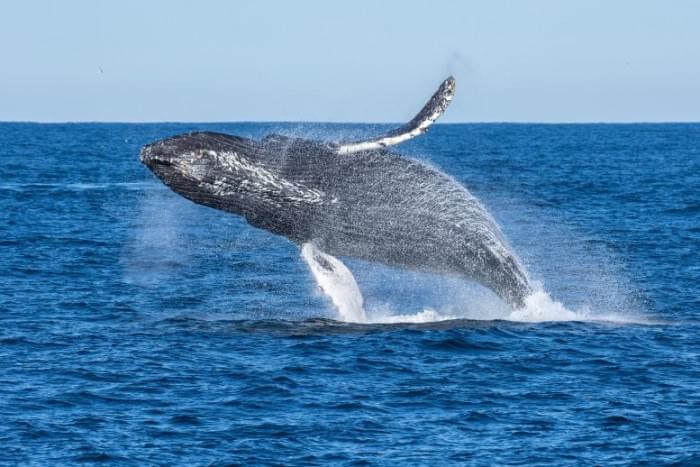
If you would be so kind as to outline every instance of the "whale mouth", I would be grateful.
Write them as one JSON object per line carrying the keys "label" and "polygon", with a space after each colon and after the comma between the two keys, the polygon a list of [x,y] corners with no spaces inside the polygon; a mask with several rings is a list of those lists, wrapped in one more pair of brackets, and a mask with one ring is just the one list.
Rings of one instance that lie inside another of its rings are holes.
{"label": "whale mouth", "polygon": [[149,160],[148,164],[170,167],[174,164],[169,160],[157,158],[152,158],[154,159]]}
{"label": "whale mouth", "polygon": [[143,147],[140,153],[140,159],[142,163],[152,170],[154,170],[158,167],[172,167],[173,163],[172,158],[163,153],[162,146],[157,144],[150,144]]}

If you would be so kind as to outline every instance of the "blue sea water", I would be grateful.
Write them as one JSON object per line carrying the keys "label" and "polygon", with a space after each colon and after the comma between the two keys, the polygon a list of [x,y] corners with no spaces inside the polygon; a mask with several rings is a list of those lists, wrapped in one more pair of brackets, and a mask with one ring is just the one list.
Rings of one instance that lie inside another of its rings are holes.
{"label": "blue sea water", "polygon": [[168,190],[137,160],[140,147],[149,141],[187,131],[207,129],[254,137],[273,132],[329,139],[375,134],[389,127],[378,125],[302,124],[46,124],[2,123],[0,133],[0,464],[226,465],[237,464],[443,465],[700,465],[700,124],[570,125],[469,124],[436,126],[429,134],[399,147],[401,152],[445,170],[483,201],[543,292],[526,310],[511,312],[483,288],[465,282],[348,260],[364,296],[370,323],[341,323],[333,306],[319,291],[295,244],[248,226],[241,218],[190,203]]}

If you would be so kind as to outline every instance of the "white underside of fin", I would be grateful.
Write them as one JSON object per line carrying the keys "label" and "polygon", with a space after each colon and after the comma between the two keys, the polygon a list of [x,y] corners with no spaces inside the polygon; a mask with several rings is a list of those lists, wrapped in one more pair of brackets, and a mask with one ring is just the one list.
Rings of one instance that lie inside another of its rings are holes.
{"label": "white underside of fin", "polygon": [[366,315],[363,306],[363,298],[360,290],[350,270],[338,259],[321,251],[311,243],[302,244],[301,255],[308,265],[320,289],[331,299],[339,314],[341,320],[349,322],[366,322]]}
{"label": "white underside of fin", "polygon": [[363,151],[378,150],[390,146],[399,144],[425,132],[430,124],[427,124],[425,128],[421,129],[417,128],[409,132],[396,136],[387,137],[375,140],[361,142],[340,146],[338,150],[338,154],[349,154]]}
{"label": "white underside of fin", "polygon": [[364,141],[353,142],[340,145],[337,150],[339,154],[347,154],[364,151],[381,149],[390,146],[398,144],[425,133],[430,126],[442,115],[454,97],[455,89],[455,82],[454,78],[450,77],[442,83],[438,89],[415,117],[405,125],[389,132],[384,136],[379,137]]}

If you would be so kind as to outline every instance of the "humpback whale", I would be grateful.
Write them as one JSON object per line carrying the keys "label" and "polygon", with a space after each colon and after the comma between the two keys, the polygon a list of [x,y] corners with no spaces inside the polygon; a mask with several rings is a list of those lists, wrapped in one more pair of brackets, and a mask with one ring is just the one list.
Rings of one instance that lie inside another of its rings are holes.
{"label": "humpback whale", "polygon": [[407,124],[378,137],[360,141],[336,142],[312,140],[272,134],[258,140],[212,132],[195,132],[174,136],[145,145],[140,152],[141,161],[172,190],[193,202],[242,216],[253,226],[285,237],[303,247],[303,258],[330,273],[340,269],[349,272],[337,257],[352,257],[398,267],[441,274],[458,275],[486,286],[514,308],[521,307],[531,288],[525,270],[507,244],[497,224],[477,198],[448,175],[415,159],[391,152],[387,148],[423,134],[443,113],[454,96],[455,80],[449,76],[416,116]]}

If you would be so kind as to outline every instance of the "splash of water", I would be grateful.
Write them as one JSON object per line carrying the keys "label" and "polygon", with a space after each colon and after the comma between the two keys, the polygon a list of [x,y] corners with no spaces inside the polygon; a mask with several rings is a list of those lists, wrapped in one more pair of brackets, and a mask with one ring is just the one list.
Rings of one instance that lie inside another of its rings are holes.
{"label": "splash of water", "polygon": [[[449,310],[444,311],[427,308],[415,313],[397,313],[387,306],[365,310],[363,297],[358,285],[349,269],[337,259],[320,251],[309,242],[302,247],[302,256],[309,266],[319,288],[328,296],[338,312],[338,317],[341,321],[366,324],[425,323],[457,319],[484,320],[502,320],[520,322],[596,321],[601,322],[650,324],[654,322],[644,317],[614,312],[604,312],[596,313],[585,307],[574,310],[568,308],[562,303],[552,298],[541,283],[534,284],[534,291],[526,299],[523,307],[511,310],[504,306],[500,307],[491,300],[476,295],[471,297],[473,302],[452,305]],[[460,300],[469,300],[469,296],[460,296]]]}
{"label": "splash of water", "polygon": [[428,308],[413,314],[392,314],[390,311],[374,312],[365,323],[372,324],[389,324],[410,323],[414,324],[427,323],[459,319],[459,316],[453,315],[448,313],[442,312]]}
{"label": "splash of water", "polygon": [[146,190],[139,206],[140,209],[134,219],[130,237],[122,253],[120,260],[126,282],[146,287],[156,286],[171,275],[175,266],[186,263],[188,255],[188,250],[182,239],[181,231],[182,227],[181,223],[183,208],[188,210],[188,205],[171,196],[165,190],[159,188]]}
{"label": "splash of water", "polygon": [[568,308],[562,303],[552,298],[550,294],[544,290],[542,284],[536,284],[533,293],[526,297],[524,307],[511,311],[505,319],[510,321],[527,322],[579,321],[594,322],[606,322],[624,324],[651,324],[656,322],[645,317],[627,313],[610,311],[596,312],[585,306],[573,310]]}

